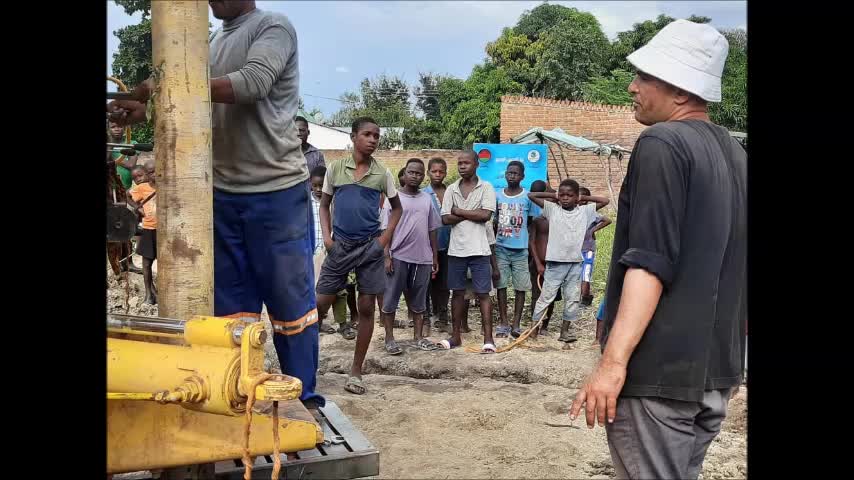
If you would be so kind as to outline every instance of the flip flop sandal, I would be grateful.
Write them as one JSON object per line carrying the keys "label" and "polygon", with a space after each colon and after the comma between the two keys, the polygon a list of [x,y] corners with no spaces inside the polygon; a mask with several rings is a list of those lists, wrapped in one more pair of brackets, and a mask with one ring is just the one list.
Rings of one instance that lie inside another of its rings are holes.
{"label": "flip flop sandal", "polygon": [[353,376],[349,376],[346,384],[345,385],[344,389],[349,392],[357,395],[361,395],[365,394],[367,390],[363,383],[362,379],[358,377]]}
{"label": "flip flop sandal", "polygon": [[422,338],[422,339],[418,341],[416,345],[420,350],[427,351],[431,351],[435,350],[440,347],[435,343],[426,338]]}
{"label": "flip flop sandal", "polygon": [[348,325],[345,325],[339,329],[339,332],[345,340],[352,340],[356,337],[356,333],[352,326]]}
{"label": "flip flop sandal", "polygon": [[496,346],[490,343],[484,343],[480,353],[483,354],[492,354],[496,353]]}
{"label": "flip flop sandal", "polygon": [[439,347],[444,349],[449,350],[459,347],[459,345],[456,345],[451,343],[451,339],[444,339],[439,342]]}
{"label": "flip flop sandal", "polygon": [[337,332],[337,331],[332,325],[328,324],[324,324],[320,329],[320,333],[329,334],[333,334]]}
{"label": "flip flop sandal", "polygon": [[567,335],[563,335],[559,336],[558,341],[568,343],[572,343],[577,341],[577,336],[573,334],[565,334]]}
{"label": "flip flop sandal", "polygon": [[511,332],[511,328],[508,326],[498,326],[497,328],[496,326],[496,331],[495,336],[498,338],[506,338]]}
{"label": "flip flop sandal", "polygon": [[387,343],[385,344],[385,348],[386,352],[390,355],[399,355],[403,353],[403,351],[394,339],[391,343]]}
{"label": "flip flop sandal", "polygon": [[522,332],[522,330],[518,328],[516,329],[514,329],[510,332],[513,338],[517,338],[521,336]]}

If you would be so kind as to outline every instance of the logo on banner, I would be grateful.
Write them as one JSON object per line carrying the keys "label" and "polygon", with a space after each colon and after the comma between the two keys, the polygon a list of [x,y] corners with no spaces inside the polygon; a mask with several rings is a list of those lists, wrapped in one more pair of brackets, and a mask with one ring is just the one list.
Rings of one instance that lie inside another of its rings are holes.
{"label": "logo on banner", "polygon": [[491,152],[487,149],[483,148],[485,149],[481,149],[478,153],[478,157],[480,162],[488,162],[491,158]]}
{"label": "logo on banner", "polygon": [[529,162],[535,163],[536,162],[540,160],[540,152],[536,150],[530,150],[527,157]]}

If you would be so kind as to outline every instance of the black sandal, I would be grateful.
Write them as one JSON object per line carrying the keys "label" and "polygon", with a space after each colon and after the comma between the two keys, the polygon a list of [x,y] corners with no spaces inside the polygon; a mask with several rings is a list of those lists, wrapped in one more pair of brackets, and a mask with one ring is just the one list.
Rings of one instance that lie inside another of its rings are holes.
{"label": "black sandal", "polygon": [[427,351],[432,351],[440,348],[440,346],[426,338],[421,338],[416,345],[420,350]]}
{"label": "black sandal", "polygon": [[386,352],[390,355],[399,355],[403,353],[403,351],[396,341],[392,340],[391,343],[385,343],[385,348]]}
{"label": "black sandal", "polygon": [[356,337],[356,333],[351,324],[346,323],[342,324],[338,331],[344,339],[348,340],[352,340]]}
{"label": "black sandal", "polygon": [[333,334],[337,332],[337,331],[334,326],[331,325],[327,323],[324,323],[320,328],[320,333],[329,334]]}

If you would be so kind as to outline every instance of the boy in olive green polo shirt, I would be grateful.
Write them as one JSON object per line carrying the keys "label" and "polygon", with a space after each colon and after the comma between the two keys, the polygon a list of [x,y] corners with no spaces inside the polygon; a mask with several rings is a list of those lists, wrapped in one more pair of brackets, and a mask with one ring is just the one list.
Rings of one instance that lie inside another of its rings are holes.
{"label": "boy in olive green polo shirt", "polygon": [[[316,287],[317,309],[325,312],[335,302],[336,294],[346,286],[348,273],[355,270],[359,293],[358,300],[359,325],[353,364],[345,388],[349,392],[360,395],[367,391],[361,380],[362,368],[374,327],[373,319],[377,294],[382,294],[385,287],[384,248],[389,244],[402,212],[392,174],[371,156],[377,148],[380,136],[378,124],[367,116],[355,119],[352,128],[353,156],[330,163],[323,186],[320,207],[320,222],[327,256],[322,265]],[[380,235],[380,213],[379,208],[381,195],[385,195],[392,207],[387,229]],[[329,214],[333,197],[335,202],[334,218]]]}

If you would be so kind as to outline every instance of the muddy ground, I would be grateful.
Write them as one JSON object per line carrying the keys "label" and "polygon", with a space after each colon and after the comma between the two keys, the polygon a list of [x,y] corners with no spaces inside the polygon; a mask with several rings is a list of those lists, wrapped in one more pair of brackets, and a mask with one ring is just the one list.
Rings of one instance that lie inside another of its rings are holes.
{"label": "muddy ground", "polygon": [[[460,350],[423,352],[411,347],[412,329],[395,329],[395,336],[406,352],[393,358],[383,351],[384,330],[376,324],[363,378],[369,391],[361,397],[343,391],[355,344],[337,334],[321,335],[318,391],[339,405],[352,421],[380,451],[380,478],[611,478],[614,474],[603,428],[588,429],[580,420],[575,423],[579,428],[549,426],[545,423],[568,424],[567,410],[579,386],[600,355],[593,343],[593,318],[594,310],[585,310],[579,323],[580,339],[566,351],[553,334],[503,354],[479,355]],[[729,417],[708,452],[700,479],[746,478],[747,392],[745,386],[729,404]],[[141,275],[130,274],[130,292],[109,273],[108,310],[124,314],[126,294],[130,300],[130,314],[157,315],[157,308],[140,304],[144,295]],[[478,346],[482,343],[477,309],[470,309],[468,321],[474,332],[464,335],[464,344]],[[269,368],[279,370],[271,340],[267,346]],[[445,337],[434,330],[430,338],[436,341]],[[499,347],[508,341],[497,338]]]}

